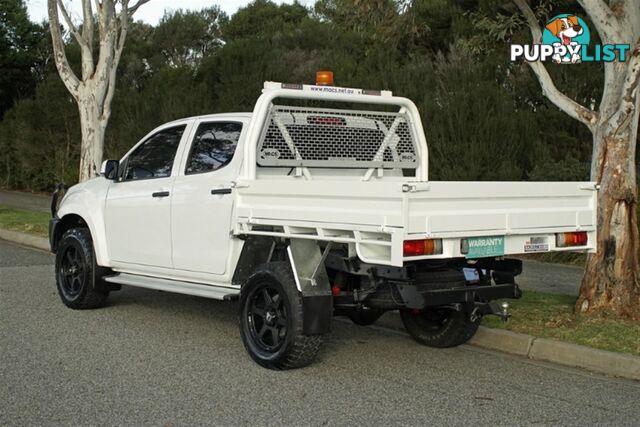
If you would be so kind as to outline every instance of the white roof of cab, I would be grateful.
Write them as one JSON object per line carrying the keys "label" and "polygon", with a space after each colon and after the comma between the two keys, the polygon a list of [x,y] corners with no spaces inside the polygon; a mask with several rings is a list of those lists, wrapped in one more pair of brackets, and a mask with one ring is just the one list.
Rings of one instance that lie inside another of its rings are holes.
{"label": "white roof of cab", "polygon": [[233,112],[231,113],[225,113],[211,114],[196,116],[188,117],[174,120],[170,122],[164,123],[163,127],[167,125],[186,122],[186,121],[207,120],[233,119],[250,119],[253,113],[247,112]]}

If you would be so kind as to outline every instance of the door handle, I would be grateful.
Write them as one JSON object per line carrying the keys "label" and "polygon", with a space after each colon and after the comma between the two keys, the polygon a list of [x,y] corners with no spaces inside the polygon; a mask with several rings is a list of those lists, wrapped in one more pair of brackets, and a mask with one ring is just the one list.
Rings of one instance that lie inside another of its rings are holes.
{"label": "door handle", "polygon": [[221,195],[230,194],[232,193],[232,189],[230,188],[221,188],[219,189],[212,189],[211,192],[212,195]]}
{"label": "door handle", "polygon": [[169,191],[158,191],[160,192],[156,192],[152,193],[152,197],[157,198],[167,197],[171,194],[170,193]]}

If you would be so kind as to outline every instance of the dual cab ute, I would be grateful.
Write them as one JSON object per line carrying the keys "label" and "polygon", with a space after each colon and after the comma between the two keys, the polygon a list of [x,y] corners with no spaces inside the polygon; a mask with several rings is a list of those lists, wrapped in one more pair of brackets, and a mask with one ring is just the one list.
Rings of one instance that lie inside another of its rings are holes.
{"label": "dual cab ute", "polygon": [[223,300],[239,300],[240,333],[248,353],[259,365],[278,370],[308,365],[319,350],[323,334],[329,333],[333,314],[345,315],[359,325],[373,324],[385,311],[398,310],[406,329],[415,340],[427,346],[448,347],[464,343],[473,336],[483,315],[509,316],[508,305],[494,306],[491,301],[521,297],[514,278],[521,273],[521,262],[506,255],[552,251],[594,251],[596,186],[589,182],[436,182],[428,180],[428,151],[420,115],[413,101],[384,92],[321,85],[303,85],[266,82],[252,113],[217,114],[172,121],[150,132],[119,161],[104,161],[101,176],[70,188],[59,204],[54,195],[49,239],[56,256],[56,285],[63,303],[73,309],[101,307],[110,292],[127,285]]}

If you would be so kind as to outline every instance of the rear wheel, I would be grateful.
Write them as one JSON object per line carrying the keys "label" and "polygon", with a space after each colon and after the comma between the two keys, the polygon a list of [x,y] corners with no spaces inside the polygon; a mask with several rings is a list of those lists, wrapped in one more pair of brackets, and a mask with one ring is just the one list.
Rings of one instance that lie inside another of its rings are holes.
{"label": "rear wheel", "polygon": [[462,311],[458,311],[448,308],[432,308],[423,310],[401,310],[400,313],[402,321],[406,329],[412,337],[414,339],[421,344],[432,347],[444,348],[457,346],[466,342],[474,336],[479,326],[479,320],[475,321],[471,321],[468,314]]}
{"label": "rear wheel", "polygon": [[64,233],[58,245],[56,253],[56,281],[58,292],[64,304],[73,309],[89,309],[101,307],[105,302],[109,292],[100,288],[99,284],[101,277],[98,273],[101,269],[96,265],[92,240],[89,230],[85,228],[72,228]]}
{"label": "rear wheel", "polygon": [[302,296],[296,287],[294,278],[289,265],[283,261],[261,265],[243,287],[240,299],[240,331],[245,347],[252,359],[262,366],[271,369],[290,369],[306,366],[314,360],[322,342],[321,335],[307,336],[303,334],[303,311]]}
{"label": "rear wheel", "polygon": [[424,290],[445,289],[457,287],[461,287],[466,285],[466,281],[464,273],[458,270],[452,269],[446,270],[438,270],[434,271],[430,270],[420,270],[416,272],[415,281],[419,290]]}

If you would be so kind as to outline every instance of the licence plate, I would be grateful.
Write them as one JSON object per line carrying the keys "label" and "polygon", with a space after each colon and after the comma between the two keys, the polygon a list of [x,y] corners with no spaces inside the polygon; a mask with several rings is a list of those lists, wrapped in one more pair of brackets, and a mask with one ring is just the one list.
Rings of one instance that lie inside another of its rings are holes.
{"label": "licence plate", "polygon": [[468,252],[466,255],[466,259],[501,256],[504,255],[504,243],[505,239],[504,236],[487,236],[485,237],[476,237],[468,238]]}

